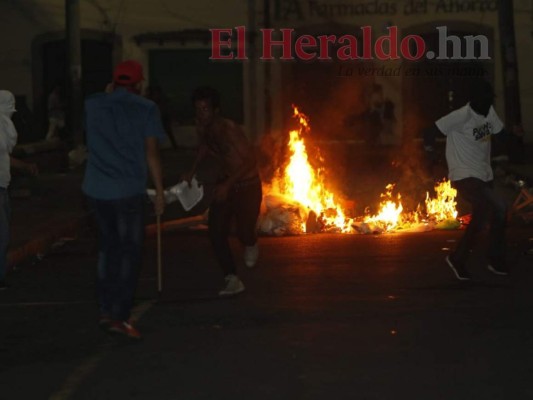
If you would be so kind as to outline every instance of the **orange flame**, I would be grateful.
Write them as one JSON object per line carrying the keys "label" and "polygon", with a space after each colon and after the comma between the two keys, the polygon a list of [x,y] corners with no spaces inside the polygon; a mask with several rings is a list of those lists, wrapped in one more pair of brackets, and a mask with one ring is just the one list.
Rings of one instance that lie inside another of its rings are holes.
{"label": "orange flame", "polygon": [[451,182],[445,180],[435,185],[435,192],[437,196],[435,199],[430,198],[427,192],[425,201],[427,214],[430,219],[433,219],[437,222],[448,220],[456,219],[458,213],[456,209],[457,202],[455,200],[457,193],[456,189],[451,187]]}
{"label": "orange flame", "polygon": [[[323,168],[318,168],[315,172],[309,161],[303,135],[310,131],[309,121],[306,115],[300,112],[297,107],[293,106],[294,110],[293,116],[299,123],[298,129],[291,130],[288,146],[290,154],[290,159],[288,164],[282,172],[278,172],[278,176],[273,183],[273,187],[278,193],[299,203],[317,215],[321,224],[327,229],[333,228],[345,233],[352,232],[351,220],[346,217],[340,206],[336,203],[334,195],[327,189],[324,183]],[[306,232],[306,223],[302,222],[302,232]]]}
{"label": "orange flame", "polygon": [[[293,106],[293,117],[298,123],[298,128],[290,131],[288,144],[289,162],[285,167],[278,170],[276,176],[266,191],[276,196],[287,206],[270,215],[276,220],[280,219],[285,226],[289,228],[284,231],[294,234],[307,232],[307,223],[314,224],[313,230],[331,230],[349,234],[359,228],[352,225],[358,223],[347,217],[336,200],[334,194],[329,191],[324,182],[324,168],[320,167],[315,169],[310,164],[304,137],[311,130],[308,117],[299,111],[297,107]],[[428,226],[428,220],[437,223],[457,218],[456,199],[457,191],[451,187],[450,181],[444,180],[435,186],[436,198],[431,198],[427,192],[425,202],[426,212],[422,212],[420,204],[414,212],[404,212],[400,193],[393,198],[394,183],[386,186],[386,192],[382,195],[377,214],[355,219],[371,226],[371,231],[391,232],[398,229],[415,228],[419,226]],[[284,214],[286,210],[291,210],[291,216]],[[308,214],[316,214],[316,220]]]}
{"label": "orange flame", "polygon": [[364,223],[373,223],[385,231],[389,231],[393,230],[401,223],[403,207],[401,203],[401,195],[398,194],[396,203],[392,199],[392,192],[394,188],[393,184],[386,185],[386,193],[380,195],[384,199],[380,204],[379,210],[377,214],[373,216],[369,216],[364,219]]}

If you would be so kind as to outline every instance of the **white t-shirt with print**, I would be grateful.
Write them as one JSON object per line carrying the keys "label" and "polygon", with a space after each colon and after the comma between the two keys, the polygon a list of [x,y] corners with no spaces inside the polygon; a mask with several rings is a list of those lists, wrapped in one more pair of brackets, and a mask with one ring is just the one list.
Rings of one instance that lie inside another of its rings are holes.
{"label": "white t-shirt with print", "polygon": [[477,113],[468,104],[463,107],[452,112],[436,121],[437,128],[447,137],[446,144],[446,157],[449,170],[449,180],[455,181],[471,177],[477,178],[486,182],[493,180],[493,172],[490,164],[491,144],[491,136],[501,131],[504,126],[492,106],[486,117]]}

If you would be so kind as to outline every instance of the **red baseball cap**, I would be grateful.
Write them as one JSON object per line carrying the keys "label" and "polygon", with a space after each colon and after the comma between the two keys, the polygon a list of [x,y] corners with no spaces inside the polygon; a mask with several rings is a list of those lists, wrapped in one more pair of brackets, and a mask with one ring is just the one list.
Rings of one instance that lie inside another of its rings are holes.
{"label": "red baseball cap", "polygon": [[127,60],[119,63],[115,68],[113,74],[113,79],[115,83],[126,85],[135,84],[143,80],[144,80],[143,71],[142,65],[138,62],[134,60]]}

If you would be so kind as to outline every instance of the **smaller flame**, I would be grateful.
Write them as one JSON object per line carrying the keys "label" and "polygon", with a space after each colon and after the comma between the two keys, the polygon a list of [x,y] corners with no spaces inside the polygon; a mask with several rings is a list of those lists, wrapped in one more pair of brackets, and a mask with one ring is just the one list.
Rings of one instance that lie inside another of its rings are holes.
{"label": "smaller flame", "polygon": [[457,190],[451,187],[451,182],[446,180],[437,184],[435,187],[436,198],[433,199],[429,197],[429,193],[426,194],[426,199],[425,201],[427,214],[429,218],[439,222],[452,219],[456,219],[458,213],[456,209],[457,202],[455,200],[457,194]]}
{"label": "smaller flame", "polygon": [[390,231],[396,228],[401,221],[401,214],[403,210],[403,207],[401,203],[401,196],[399,193],[397,197],[397,202],[393,202],[392,194],[395,184],[390,184],[386,186],[386,193],[381,195],[382,199],[385,199],[380,203],[378,215],[366,217],[364,221],[366,223],[374,223],[379,227],[386,231]]}

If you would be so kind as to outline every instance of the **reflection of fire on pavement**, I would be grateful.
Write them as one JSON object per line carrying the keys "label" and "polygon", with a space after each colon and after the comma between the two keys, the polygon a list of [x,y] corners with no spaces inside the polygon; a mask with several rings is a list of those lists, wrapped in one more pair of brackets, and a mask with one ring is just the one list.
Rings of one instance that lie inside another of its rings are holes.
{"label": "reflection of fire on pavement", "polygon": [[323,166],[313,168],[309,162],[304,137],[310,130],[308,118],[295,107],[293,117],[298,123],[298,128],[290,131],[288,144],[289,160],[287,165],[278,169],[271,183],[265,184],[263,190],[265,194],[259,224],[259,228],[262,233],[272,235],[292,235],[311,232],[368,233],[389,232],[399,230],[424,231],[436,228],[447,229],[458,227],[455,197],[457,193],[451,186],[449,181],[443,181],[435,187],[436,198],[432,198],[427,193],[424,212],[419,204],[417,210],[410,212],[403,209],[400,193],[393,195],[394,185],[389,183],[386,188],[386,193],[381,195],[382,199],[376,214],[361,216],[349,215],[346,205],[353,202],[343,202],[329,190],[325,183]]}

